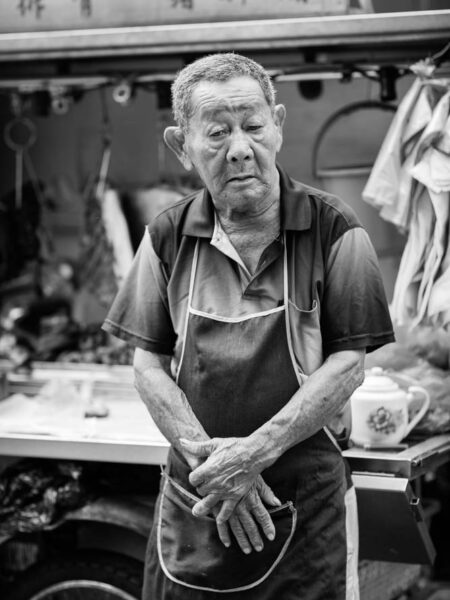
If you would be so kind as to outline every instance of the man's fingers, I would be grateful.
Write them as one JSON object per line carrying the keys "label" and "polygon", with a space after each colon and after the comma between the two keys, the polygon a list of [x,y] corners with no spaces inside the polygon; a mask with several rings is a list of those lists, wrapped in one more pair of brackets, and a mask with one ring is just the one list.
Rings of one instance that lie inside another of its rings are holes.
{"label": "man's fingers", "polygon": [[281,506],[282,504],[280,500],[276,497],[272,490],[265,482],[261,476],[259,476],[256,481],[256,486],[258,493],[260,497],[264,503],[270,506]]}
{"label": "man's fingers", "polygon": [[239,505],[236,511],[238,517],[241,525],[247,537],[254,549],[258,552],[262,550],[264,546],[263,541],[260,534],[257,526],[251,514],[245,505]]}
{"label": "man's fingers", "polygon": [[206,457],[210,455],[214,449],[215,446],[212,442],[212,440],[208,440],[203,442],[196,442],[180,438],[180,442],[183,447],[191,454],[198,457]]}
{"label": "man's fingers", "polygon": [[220,500],[219,496],[211,494],[203,498],[193,506],[192,510],[192,514],[197,517],[205,516],[212,512],[212,509],[217,505]]}
{"label": "man's fingers", "polygon": [[[189,481],[194,488],[200,488],[205,482],[205,471],[208,472],[210,465],[205,467],[206,461],[205,461],[195,469],[189,474]],[[203,493],[209,493],[206,489]],[[212,452],[212,448],[211,451],[207,456]]]}
{"label": "man's fingers", "polygon": [[239,520],[236,516],[232,516],[229,521],[229,525],[238,544],[241,549],[245,554],[249,554],[252,550],[249,542],[242,526]]}
{"label": "man's fingers", "polygon": [[275,537],[276,531],[273,522],[269,513],[263,504],[260,498],[257,494],[251,494],[247,499],[247,507],[251,512],[267,538],[272,541]]}
{"label": "man's fingers", "polygon": [[202,494],[199,490],[204,482],[204,479],[202,471],[202,465],[200,465],[190,473],[188,478],[191,485],[196,488],[199,493]]}
{"label": "man's fingers", "polygon": [[223,523],[220,523],[216,521],[217,529],[219,537],[221,541],[224,545],[227,548],[231,546],[231,539],[229,531],[229,527],[227,522]]}
{"label": "man's fingers", "polygon": [[229,526],[227,521],[223,521],[219,516],[219,510],[217,506],[213,509],[213,514],[215,515],[218,534],[221,541],[227,548],[231,546],[231,539],[229,530]]}
{"label": "man's fingers", "polygon": [[[202,483],[204,484],[198,485],[197,483],[196,488],[197,493],[202,497],[209,495],[207,494],[211,494],[215,491],[211,485],[212,484],[208,484]],[[193,478],[189,477],[189,479],[191,483],[191,485],[195,485],[192,481],[197,481],[202,476],[196,473],[194,477]]]}
{"label": "man's fingers", "polygon": [[228,500],[224,501],[220,510],[218,514],[218,519],[222,521],[223,522],[228,521],[232,515],[236,506],[237,502],[232,500]]}

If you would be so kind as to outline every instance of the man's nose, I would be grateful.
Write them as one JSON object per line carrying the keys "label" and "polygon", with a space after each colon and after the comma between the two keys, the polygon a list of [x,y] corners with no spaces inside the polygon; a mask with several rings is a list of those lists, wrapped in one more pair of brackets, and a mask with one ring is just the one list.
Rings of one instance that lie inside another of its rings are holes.
{"label": "man's nose", "polygon": [[253,157],[253,152],[251,146],[247,137],[244,132],[240,131],[232,134],[230,138],[229,146],[227,154],[227,160],[233,163],[237,163],[249,160]]}

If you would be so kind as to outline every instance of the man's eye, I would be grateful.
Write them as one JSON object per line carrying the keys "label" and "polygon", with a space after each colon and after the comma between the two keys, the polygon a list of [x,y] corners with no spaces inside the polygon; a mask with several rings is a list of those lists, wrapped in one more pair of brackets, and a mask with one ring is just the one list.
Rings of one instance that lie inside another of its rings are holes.
{"label": "man's eye", "polygon": [[262,125],[248,125],[247,128],[247,130],[252,132],[257,131],[261,129],[262,129]]}
{"label": "man's eye", "polygon": [[210,137],[216,138],[221,136],[225,134],[225,130],[221,129],[222,130],[216,130],[210,133]]}

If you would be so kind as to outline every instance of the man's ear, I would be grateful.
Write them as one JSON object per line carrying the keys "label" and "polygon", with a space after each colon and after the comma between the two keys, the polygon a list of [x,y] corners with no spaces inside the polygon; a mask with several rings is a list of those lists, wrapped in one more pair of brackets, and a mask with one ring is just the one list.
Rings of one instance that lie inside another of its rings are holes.
{"label": "man's ear", "polygon": [[275,106],[274,113],[274,121],[279,133],[279,141],[277,149],[278,152],[280,150],[283,138],[283,126],[285,121],[286,115],[286,110],[285,105],[279,104]]}
{"label": "man's ear", "polygon": [[186,151],[185,146],[185,135],[180,127],[170,126],[165,129],[164,134],[164,140],[166,144],[175,154],[187,171],[192,170],[193,166],[191,161]]}

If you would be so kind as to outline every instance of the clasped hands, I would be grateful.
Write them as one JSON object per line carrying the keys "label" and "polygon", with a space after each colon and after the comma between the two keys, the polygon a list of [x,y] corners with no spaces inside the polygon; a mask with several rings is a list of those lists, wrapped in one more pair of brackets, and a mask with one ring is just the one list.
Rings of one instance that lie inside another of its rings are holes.
{"label": "clasped hands", "polygon": [[243,552],[247,554],[253,550],[262,551],[264,544],[260,529],[269,541],[275,538],[275,528],[266,506],[280,506],[281,502],[264,481],[255,465],[254,454],[247,438],[213,438],[204,442],[197,442],[181,439],[180,442],[185,452],[198,459],[199,465],[190,473],[189,480],[202,498],[192,509],[194,516],[205,516],[209,513],[214,514],[219,537],[226,548],[231,545],[231,531]]}

